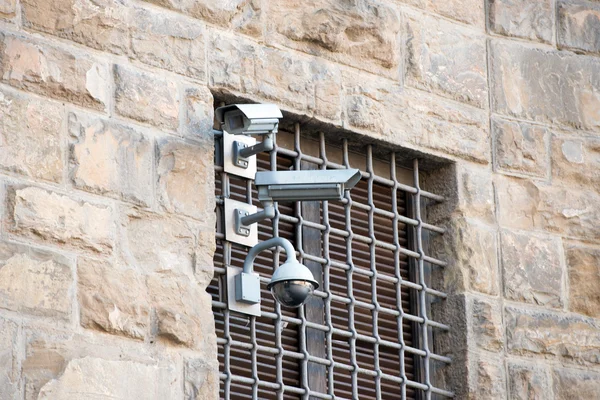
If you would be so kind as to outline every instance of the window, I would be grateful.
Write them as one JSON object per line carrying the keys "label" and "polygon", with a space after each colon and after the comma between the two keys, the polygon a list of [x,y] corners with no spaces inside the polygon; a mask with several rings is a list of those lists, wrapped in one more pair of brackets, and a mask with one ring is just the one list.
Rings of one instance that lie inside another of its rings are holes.
{"label": "window", "polygon": [[262,251],[254,265],[262,279],[262,317],[251,317],[228,311],[226,301],[225,266],[230,265],[242,267],[248,248],[224,241],[222,207],[224,197],[256,204],[256,194],[251,181],[223,173],[217,137],[216,193],[217,197],[217,250],[215,254],[215,277],[208,290],[213,295],[213,306],[218,339],[222,399],[295,399],[304,398],[327,399],[406,399],[429,398],[434,394],[450,397],[451,393],[432,385],[432,371],[437,363],[449,363],[450,359],[433,353],[431,339],[437,330],[448,330],[447,326],[431,320],[429,305],[434,298],[444,298],[445,294],[428,287],[427,271],[431,265],[445,266],[445,262],[429,257],[426,250],[426,233],[443,233],[442,229],[422,222],[427,201],[442,201],[441,197],[418,189],[418,161],[414,161],[411,168],[401,167],[394,153],[385,152],[373,145],[355,146],[346,139],[332,142],[322,133],[316,138],[304,135],[296,123],[293,133],[279,130],[275,151],[258,155],[258,170],[312,169],[353,167],[362,169],[363,178],[342,202],[310,202],[279,204],[276,217],[259,224],[259,241],[278,236],[291,240],[299,253],[299,260],[309,267],[322,287],[305,306],[297,310],[281,308],[266,289],[266,284],[279,260],[279,252]]}

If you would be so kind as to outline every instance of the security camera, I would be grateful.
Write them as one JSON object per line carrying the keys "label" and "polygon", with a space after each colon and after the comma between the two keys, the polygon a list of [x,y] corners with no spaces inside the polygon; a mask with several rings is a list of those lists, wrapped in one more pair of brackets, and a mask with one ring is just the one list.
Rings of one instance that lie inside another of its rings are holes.
{"label": "security camera", "polygon": [[305,303],[319,285],[308,268],[294,259],[295,260],[289,260],[278,268],[273,275],[267,287],[271,292],[273,297],[282,305],[289,308],[295,308],[299,307]]}
{"label": "security camera", "polygon": [[277,106],[273,104],[237,104],[217,108],[215,112],[217,119],[222,126],[224,131],[234,135],[246,134],[251,135],[276,133],[278,127],[279,119],[283,117],[281,112]]}
{"label": "security camera", "polygon": [[327,200],[340,200],[344,197],[344,192],[354,187],[361,180],[361,172],[357,169],[344,169],[342,170],[314,170],[292,171],[277,171],[257,172],[255,180],[255,184],[258,189],[258,197],[261,202],[266,201],[277,201],[281,202]]}

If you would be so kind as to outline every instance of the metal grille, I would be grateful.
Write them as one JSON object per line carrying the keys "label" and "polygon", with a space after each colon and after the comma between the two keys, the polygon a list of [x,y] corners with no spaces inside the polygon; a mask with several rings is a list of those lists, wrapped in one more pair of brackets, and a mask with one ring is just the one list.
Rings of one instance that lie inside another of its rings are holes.
{"label": "metal grille", "polygon": [[279,250],[261,252],[253,268],[261,275],[262,317],[240,315],[227,309],[225,271],[226,266],[242,267],[248,248],[225,241],[223,231],[223,197],[256,204],[256,193],[251,181],[223,173],[219,137],[216,144],[217,248],[215,255],[215,277],[208,289],[212,295],[219,350],[221,399],[394,399],[431,398],[435,394],[451,398],[453,393],[433,386],[432,371],[435,363],[448,364],[450,359],[432,352],[431,339],[436,330],[448,331],[448,327],[431,319],[429,306],[433,299],[446,299],[446,294],[429,287],[426,271],[432,266],[444,267],[446,263],[426,255],[426,233],[443,233],[443,229],[423,222],[422,213],[427,201],[440,202],[442,197],[419,189],[419,161],[414,159],[411,171],[400,167],[393,152],[383,161],[373,156],[373,146],[365,146],[359,152],[350,151],[347,139],[337,147],[328,143],[323,133],[315,140],[301,134],[298,123],[293,133],[279,132],[274,152],[258,155],[258,170],[361,168],[362,180],[341,202],[306,202],[290,204],[278,204],[275,219],[259,224],[259,241],[278,236],[291,240],[298,252],[299,260],[311,269],[321,288],[307,304],[297,310],[280,308],[265,287],[279,262]]}

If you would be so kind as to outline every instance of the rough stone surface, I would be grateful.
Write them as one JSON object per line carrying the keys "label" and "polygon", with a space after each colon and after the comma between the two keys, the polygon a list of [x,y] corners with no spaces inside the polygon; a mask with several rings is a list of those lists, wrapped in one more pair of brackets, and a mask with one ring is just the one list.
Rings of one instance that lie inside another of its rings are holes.
{"label": "rough stone surface", "polygon": [[107,88],[110,74],[106,64],[86,55],[68,51],[40,42],[26,40],[16,36],[5,35],[0,33],[0,73],[2,77],[2,81],[16,87],[54,98],[97,109],[104,109],[107,103],[109,94]]}
{"label": "rough stone surface", "polygon": [[424,18],[411,16],[407,18],[408,22],[406,27],[407,55],[406,65],[407,71],[406,84],[429,91],[469,104],[479,107],[487,106],[487,78],[485,42],[485,36],[479,33],[448,22],[429,17]]}
{"label": "rough stone surface", "polygon": [[2,89],[0,93],[0,167],[7,170],[35,178],[56,182],[62,181],[63,161],[61,146],[61,129],[63,121],[62,107],[57,103],[28,98]]}
{"label": "rough stone surface", "polygon": [[554,178],[563,182],[565,186],[574,187],[579,187],[583,190],[593,190],[600,193],[600,175],[598,172],[600,169],[600,138],[592,138],[580,139],[568,137],[554,137],[552,143],[552,173]]}
{"label": "rough stone surface", "polygon": [[583,365],[600,365],[600,326],[597,321],[572,314],[568,315],[542,310],[525,310],[507,306],[505,310],[505,319],[508,351],[513,354],[531,357],[543,357],[557,360],[562,362]]}
{"label": "rough stone surface", "polygon": [[504,342],[501,307],[499,303],[478,298],[474,298],[472,304],[472,313],[473,341],[478,347],[491,352],[498,352],[502,350]]}
{"label": "rough stone surface", "polygon": [[0,318],[0,398],[5,399],[16,399],[20,398],[20,394],[18,368],[18,361],[17,357],[18,347],[17,336],[19,327],[17,323],[7,319]]}
{"label": "rough stone surface", "polygon": [[490,29],[494,32],[503,35],[510,36],[549,43],[553,41],[554,2],[551,0],[488,0],[489,7],[488,14]]}
{"label": "rough stone surface", "polygon": [[159,155],[157,173],[159,178],[158,187],[158,194],[161,204],[167,211],[186,215],[202,221],[208,226],[214,226],[214,202],[209,201],[214,190],[214,179],[213,166],[214,162],[213,151],[212,147],[189,144],[178,140],[169,139],[158,143],[158,151]]}
{"label": "rough stone surface", "polygon": [[557,19],[557,34],[559,47],[598,54],[600,54],[600,6],[597,2],[581,0],[575,1],[569,1],[559,0],[557,3],[558,10]]}
{"label": "rough stone surface", "polygon": [[65,320],[70,319],[72,299],[70,292],[73,285],[73,276],[70,263],[67,259],[52,253],[35,249],[22,245],[4,242],[0,244],[0,308],[16,311],[21,313],[55,318]]}
{"label": "rough stone surface", "polygon": [[504,294],[507,299],[535,304],[547,307],[559,308],[563,306],[563,282],[564,268],[561,261],[562,257],[562,245],[560,240],[552,237],[537,237],[530,234],[517,233],[505,230],[501,232],[503,277],[504,283]]}
{"label": "rough stone surface", "polygon": [[188,137],[200,140],[203,146],[214,146],[214,139],[211,131],[213,127],[214,113],[213,97],[210,91],[205,87],[190,87],[185,89],[185,106],[183,112],[183,130],[182,135]]}
{"label": "rough stone surface", "polygon": [[209,82],[211,86],[230,89],[286,106],[302,112],[334,120],[340,120],[340,103],[341,75],[337,66],[312,57],[302,56],[277,49],[259,46],[250,41],[234,39],[225,35],[212,35],[209,56]]}
{"label": "rough stone surface", "polygon": [[468,24],[474,25],[483,31],[485,27],[485,6],[484,2],[477,0],[450,0],[442,2],[434,0],[399,0],[400,2],[428,10],[440,15]]}
{"label": "rough stone surface", "polygon": [[[495,40],[491,42],[492,78],[494,82],[492,97],[493,110],[503,114],[541,122],[561,124],[578,128],[597,130],[600,126],[600,75],[596,73],[600,65],[600,60],[592,58],[583,58],[554,51],[548,51],[526,47],[522,45],[509,44]],[[561,76],[563,79],[550,79],[551,76]]]}
{"label": "rough stone surface", "polygon": [[77,271],[78,275],[78,293],[80,308],[80,318],[82,326],[89,328],[97,328],[110,333],[124,335],[136,339],[144,339],[147,335],[150,322],[150,309],[144,277],[132,269],[119,268],[106,261],[80,257],[78,261]]}
{"label": "rough stone surface", "polygon": [[185,379],[184,394],[186,399],[194,399],[192,400],[207,398],[205,399],[217,398],[219,395],[219,379],[216,367],[215,366],[202,359],[189,359],[185,361],[184,373]]}
{"label": "rough stone surface", "polygon": [[138,131],[126,126],[104,119],[82,114],[69,113],[70,151],[70,177],[73,183],[77,187],[94,193],[107,194],[143,205],[149,205],[153,204],[154,188],[153,166],[154,162],[154,149],[152,141]]}
{"label": "rough stone surface", "polygon": [[471,389],[466,398],[470,400],[492,400],[506,398],[504,366],[496,360],[490,360],[475,356],[471,363]]}
{"label": "rough stone surface", "polygon": [[600,318],[600,292],[597,287],[600,287],[600,248],[595,248],[570,245],[566,247],[567,268],[569,287],[569,306],[570,310],[596,318]]}
{"label": "rough stone surface", "polygon": [[499,170],[513,173],[529,175],[534,177],[545,178],[548,176],[550,167],[549,164],[550,157],[549,152],[550,132],[546,127],[520,122],[507,120],[499,118],[492,119],[492,133],[495,143],[495,151],[496,163]]}
{"label": "rough stone surface", "polygon": [[114,246],[114,222],[112,212],[108,207],[96,205],[88,202],[75,200],[67,196],[33,187],[28,187],[21,189],[14,189],[14,193],[11,230],[18,235],[72,248],[100,252],[110,252]]}
{"label": "rough stone surface", "polygon": [[556,368],[553,372],[553,387],[555,399],[560,400],[589,399],[597,397],[600,392],[600,373],[593,371],[587,371],[563,369]]}
{"label": "rough stone surface", "polygon": [[398,50],[397,35],[400,29],[400,22],[396,10],[383,2],[372,2],[361,0],[348,2],[311,0],[301,3],[285,0],[273,0],[269,6],[269,37],[274,41],[301,51],[337,61],[357,67],[390,75],[396,78],[397,73],[394,69],[398,64]]}
{"label": "rough stone surface", "polygon": [[114,67],[115,81],[115,110],[119,115],[162,128],[173,130],[178,129],[178,111],[179,103],[178,90],[175,82],[148,73],[118,65]]}
{"label": "rough stone surface", "polygon": [[16,0],[0,0],[0,20],[13,20],[16,15]]}
{"label": "rough stone surface", "polygon": [[227,2],[215,2],[211,0],[201,0],[197,1],[181,0],[144,0],[167,8],[179,11],[192,17],[204,20],[222,27],[233,29],[242,33],[254,36],[262,36],[262,27],[260,19],[262,14],[262,3],[258,0],[235,0]]}
{"label": "rough stone surface", "polygon": [[515,400],[541,400],[549,398],[552,390],[548,371],[535,365],[524,364],[520,363],[509,363],[508,367],[509,387],[509,398]]}
{"label": "rough stone surface", "polygon": [[181,384],[177,378],[175,367],[162,367],[130,361],[113,361],[90,357],[70,360],[60,378],[50,381],[40,389],[38,400],[78,400],[84,397],[93,396],[99,398],[122,399],[144,399],[155,400],[182,397]]}

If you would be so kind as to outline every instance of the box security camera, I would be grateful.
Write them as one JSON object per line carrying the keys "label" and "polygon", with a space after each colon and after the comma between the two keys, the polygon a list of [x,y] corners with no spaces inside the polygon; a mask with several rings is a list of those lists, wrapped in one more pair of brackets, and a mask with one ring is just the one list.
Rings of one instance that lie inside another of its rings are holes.
{"label": "box security camera", "polygon": [[258,189],[258,197],[261,202],[268,201],[290,202],[297,201],[338,200],[342,199],[346,190],[349,190],[355,186],[361,178],[361,172],[357,169],[342,169],[340,170],[315,170],[293,171],[277,171],[257,172],[255,180],[255,184]]}
{"label": "box security camera", "polygon": [[221,123],[223,130],[230,134],[237,135],[245,134],[250,135],[277,133],[279,119],[283,117],[281,112],[277,106],[273,104],[237,104],[217,108],[215,112],[217,120]]}

